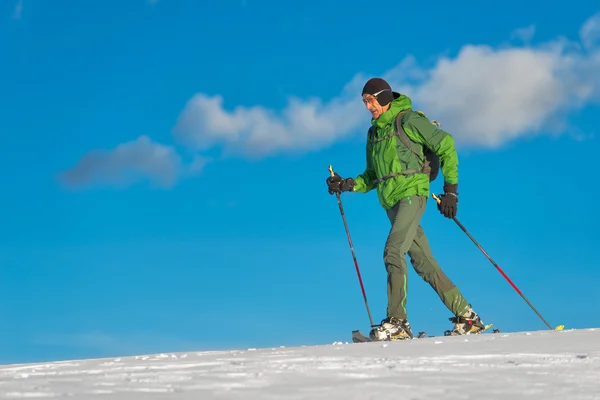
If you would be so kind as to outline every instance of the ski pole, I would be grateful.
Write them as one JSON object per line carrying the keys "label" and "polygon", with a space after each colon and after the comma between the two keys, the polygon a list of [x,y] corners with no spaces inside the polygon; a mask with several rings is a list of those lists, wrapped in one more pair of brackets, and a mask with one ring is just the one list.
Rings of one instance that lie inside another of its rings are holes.
{"label": "ski pole", "polygon": [[[365,304],[369,318],[371,327],[375,327],[374,326],[370,311],[366,294],[360,272],[357,260],[353,246],[351,238],[342,203],[340,195],[340,192],[336,192],[336,196],[345,228],[349,244],[354,262],[358,278],[361,288]],[[330,176],[334,176],[334,172],[331,165],[329,165]]]}
{"label": "ski pole", "polygon": [[[485,256],[495,267],[516,291],[542,320],[550,330],[561,330],[565,326],[560,325],[554,328],[545,320],[539,312],[512,281],[497,264],[487,253],[483,248],[474,238],[468,231],[458,220],[455,216],[451,219],[453,219],[456,223],[467,235],[474,243]],[[439,205],[440,202],[439,197],[432,193],[432,197],[436,200]]]}

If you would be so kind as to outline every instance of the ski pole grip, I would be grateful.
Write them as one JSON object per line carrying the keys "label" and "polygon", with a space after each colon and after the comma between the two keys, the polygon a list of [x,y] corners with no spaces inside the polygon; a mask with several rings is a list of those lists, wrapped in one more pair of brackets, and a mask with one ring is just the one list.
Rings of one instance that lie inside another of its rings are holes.
{"label": "ski pole grip", "polygon": [[437,202],[439,204],[441,200],[437,197],[435,193],[432,193],[432,198],[434,198]]}
{"label": "ski pole grip", "polygon": [[330,175],[333,177],[334,176],[334,172],[332,166],[330,165],[329,164],[329,168],[328,168],[330,172]]}

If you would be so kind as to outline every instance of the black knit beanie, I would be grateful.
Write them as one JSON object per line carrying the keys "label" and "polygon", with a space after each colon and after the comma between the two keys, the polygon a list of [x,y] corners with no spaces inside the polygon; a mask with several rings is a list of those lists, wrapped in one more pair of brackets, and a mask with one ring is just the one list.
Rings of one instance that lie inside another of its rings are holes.
{"label": "black knit beanie", "polygon": [[380,78],[372,78],[367,81],[363,88],[361,96],[365,94],[373,95],[383,90],[385,90],[375,97],[379,103],[382,107],[386,105],[393,101],[393,95],[391,87],[384,79]]}

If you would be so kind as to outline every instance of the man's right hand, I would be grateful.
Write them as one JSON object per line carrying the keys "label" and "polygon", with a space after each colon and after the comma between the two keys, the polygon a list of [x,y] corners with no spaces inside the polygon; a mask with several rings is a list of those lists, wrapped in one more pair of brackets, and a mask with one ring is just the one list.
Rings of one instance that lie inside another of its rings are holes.
{"label": "man's right hand", "polygon": [[328,186],[328,190],[330,194],[336,193],[336,192],[340,193],[346,191],[352,191],[354,187],[354,182],[353,178],[349,178],[343,179],[336,171],[333,176],[329,176],[326,180]]}
{"label": "man's right hand", "polygon": [[453,219],[457,214],[457,205],[458,201],[457,190],[457,184],[450,184],[446,182],[444,184],[444,189],[445,193],[439,197],[442,199],[438,205],[438,210],[447,218]]}

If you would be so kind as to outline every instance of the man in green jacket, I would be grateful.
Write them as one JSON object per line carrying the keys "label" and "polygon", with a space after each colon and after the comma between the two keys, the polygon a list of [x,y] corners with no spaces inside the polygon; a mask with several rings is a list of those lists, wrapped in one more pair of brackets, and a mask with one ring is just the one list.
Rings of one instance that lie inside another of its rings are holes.
{"label": "man in green jacket", "polygon": [[[411,263],[419,276],[430,284],[445,305],[455,316],[449,319],[455,324],[453,329],[446,332],[447,336],[476,333],[486,327],[459,290],[442,270],[433,256],[423,229],[420,224],[429,195],[430,181],[428,162],[423,162],[425,152],[430,151],[438,156],[444,178],[444,194],[440,196],[439,210],[446,218],[453,218],[457,212],[458,159],[452,136],[429,121],[423,114],[412,110],[412,102],[407,96],[393,91],[389,84],[381,78],[373,78],[365,83],[362,93],[363,102],[372,115],[366,148],[366,170],[355,178],[342,178],[336,173],[327,179],[329,193],[340,192],[355,192],[366,193],[376,188],[380,205],[386,210],[391,226],[384,250],[384,262],[387,272],[387,282],[388,298],[387,315],[379,327],[372,329],[369,336],[378,340],[413,338],[407,315],[407,271],[406,253],[411,259]],[[409,140],[399,135],[396,129],[398,121]]]}

